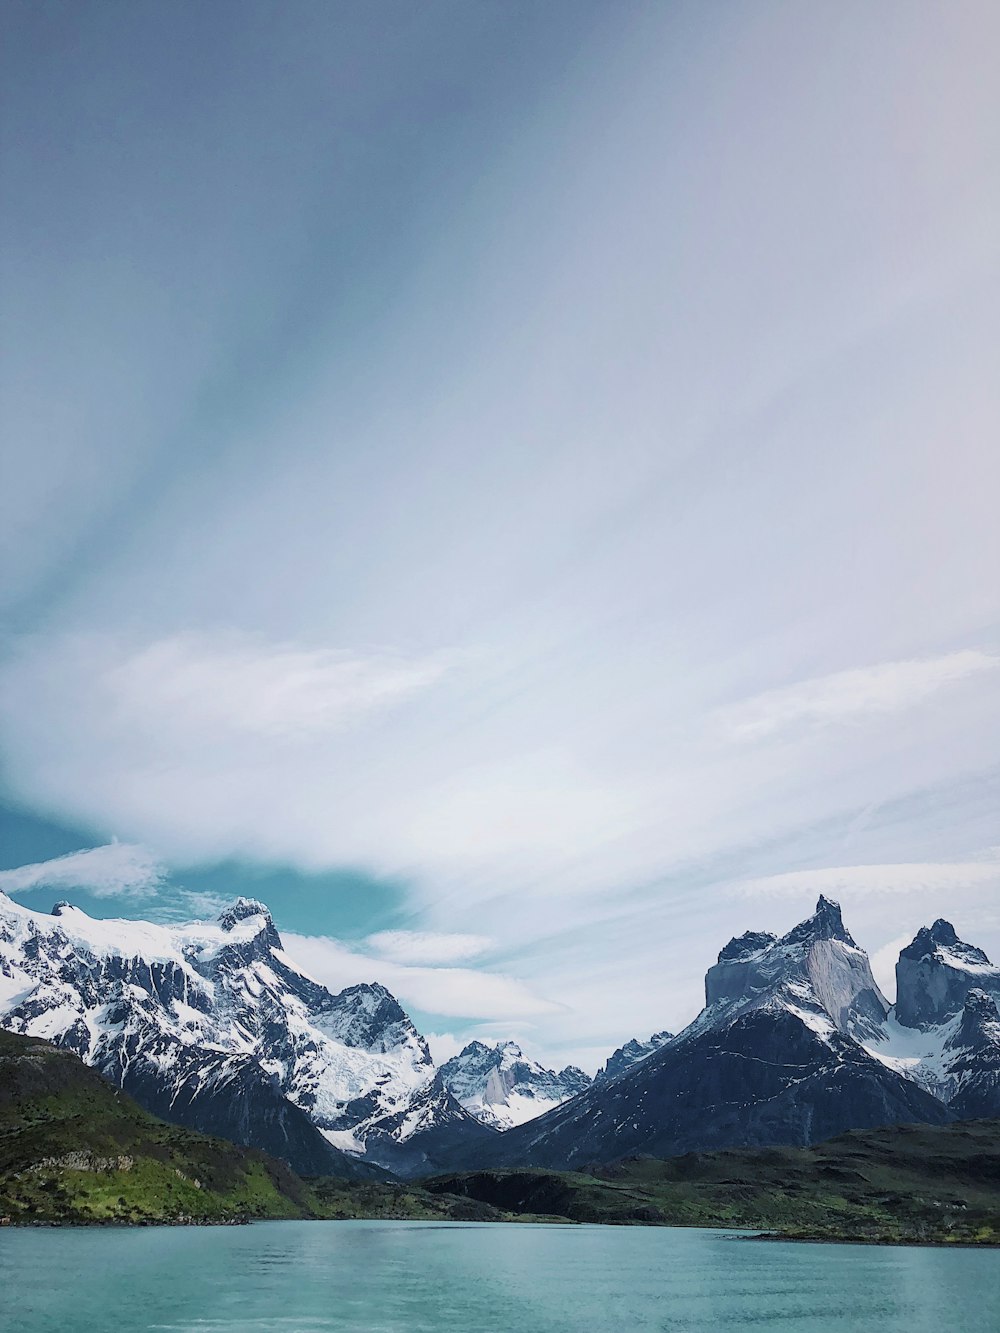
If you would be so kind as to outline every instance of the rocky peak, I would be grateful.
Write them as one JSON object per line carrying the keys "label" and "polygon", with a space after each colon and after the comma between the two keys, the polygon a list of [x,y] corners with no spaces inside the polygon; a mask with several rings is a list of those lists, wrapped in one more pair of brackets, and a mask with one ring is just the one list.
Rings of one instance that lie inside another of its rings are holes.
{"label": "rocky peak", "polygon": [[[261,922],[260,928],[254,933],[252,947],[255,953],[282,948],[282,943],[267,906],[255,899],[241,896],[237,898],[218,914],[217,922],[226,933],[234,933],[242,923],[258,918]],[[237,946],[236,951],[242,961],[249,961],[246,946],[246,939],[244,935],[242,947]]]}
{"label": "rocky peak", "polygon": [[993,995],[984,990],[976,988],[969,991],[964,1004],[961,1029],[968,1028],[970,1036],[973,1032],[981,1032],[984,1024],[1000,1024],[1000,1011]]}
{"label": "rocky peak", "polygon": [[[605,1064],[597,1073],[594,1082],[605,1082],[617,1076],[633,1065],[646,1058],[672,1038],[673,1034],[665,1030],[653,1034],[645,1041],[633,1038],[614,1051]],[[775,937],[768,936],[772,943]]]}
{"label": "rocky peak", "polygon": [[274,924],[268,907],[257,899],[240,896],[220,912],[217,919],[220,926],[227,931],[232,931],[239,922],[258,916],[263,917],[267,923]]}
{"label": "rocky peak", "polygon": [[733,938],[723,947],[718,956],[719,962],[746,957],[763,949],[776,942],[778,937],[770,932],[747,931],[742,936]]}
{"label": "rocky peak", "polygon": [[820,940],[836,940],[856,949],[856,943],[843,923],[840,904],[820,894],[814,914],[795,927],[783,937],[782,943],[791,945]]}
{"label": "rocky peak", "polygon": [[468,1112],[481,1122],[502,1130],[542,1114],[590,1086],[591,1078],[581,1070],[570,1065],[558,1072],[544,1067],[525,1056],[517,1043],[509,1040],[489,1046],[474,1040],[466,1045],[460,1053],[441,1066],[440,1073],[444,1084]]}
{"label": "rocky peak", "polygon": [[60,900],[53,905],[50,915],[58,917],[68,910],[76,910],[74,904],[67,900]]}
{"label": "rocky peak", "polygon": [[797,1007],[815,1005],[826,1012],[841,1031],[863,1040],[877,1037],[889,1007],[876,986],[867,957],[844,926],[839,904],[820,895],[815,912],[779,939],[765,932],[750,932],[727,945],[706,975],[706,1006],[717,1016],[774,1001]]}
{"label": "rocky peak", "polygon": [[954,927],[950,922],[940,918],[930,927],[921,927],[913,941],[901,951],[900,958],[917,959],[928,958],[938,953],[954,955],[952,959],[988,965],[990,961],[984,951],[959,939]]}

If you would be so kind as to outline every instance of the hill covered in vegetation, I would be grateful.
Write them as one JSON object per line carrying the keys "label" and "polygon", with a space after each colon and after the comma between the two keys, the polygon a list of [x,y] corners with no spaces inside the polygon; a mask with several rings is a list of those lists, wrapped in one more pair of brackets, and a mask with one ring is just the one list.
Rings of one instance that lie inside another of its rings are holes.
{"label": "hill covered in vegetation", "polygon": [[898,1126],[851,1132],[813,1147],[729,1150],[663,1160],[636,1157],[579,1174],[534,1169],[454,1173],[423,1182],[430,1191],[467,1196],[511,1212],[556,1215],[578,1222],[752,1228],[796,1238],[885,1242],[1000,1244],[1000,1120],[979,1120],[940,1126]]}

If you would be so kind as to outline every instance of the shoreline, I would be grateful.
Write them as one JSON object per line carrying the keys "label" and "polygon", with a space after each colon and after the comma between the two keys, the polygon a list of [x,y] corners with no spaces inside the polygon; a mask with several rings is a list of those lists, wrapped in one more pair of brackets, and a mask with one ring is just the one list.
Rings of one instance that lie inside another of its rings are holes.
{"label": "shoreline", "polygon": [[527,1216],[508,1220],[472,1220],[399,1217],[341,1218],[306,1217],[241,1217],[214,1219],[166,1219],[129,1221],[116,1219],[70,1220],[63,1221],[48,1219],[20,1220],[4,1218],[0,1223],[0,1230],[26,1230],[103,1229],[112,1230],[190,1227],[218,1227],[249,1226],[262,1223],[304,1222],[311,1223],[397,1222],[418,1225],[484,1226],[559,1225],[583,1228],[609,1226],[624,1229],[637,1227],[661,1230],[687,1230],[725,1232],[733,1241],[833,1245],[848,1245],[884,1248],[891,1247],[981,1250],[999,1250],[1000,1241],[988,1240],[980,1241],[897,1237],[882,1239],[875,1237],[784,1234],[780,1232],[719,1225],[694,1226],[659,1222],[588,1222],[553,1216],[535,1219]]}

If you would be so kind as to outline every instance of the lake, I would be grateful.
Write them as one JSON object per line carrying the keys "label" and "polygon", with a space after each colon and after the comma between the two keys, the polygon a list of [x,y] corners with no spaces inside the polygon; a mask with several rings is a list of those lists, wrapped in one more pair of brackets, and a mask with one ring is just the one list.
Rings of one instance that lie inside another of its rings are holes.
{"label": "lake", "polygon": [[795,1333],[992,1333],[1000,1329],[1000,1251],[759,1243],[714,1230],[383,1222],[278,1222],[243,1227],[118,1229],[6,1229],[0,1232],[0,1327],[7,1333],[321,1333],[607,1333],[786,1330]]}

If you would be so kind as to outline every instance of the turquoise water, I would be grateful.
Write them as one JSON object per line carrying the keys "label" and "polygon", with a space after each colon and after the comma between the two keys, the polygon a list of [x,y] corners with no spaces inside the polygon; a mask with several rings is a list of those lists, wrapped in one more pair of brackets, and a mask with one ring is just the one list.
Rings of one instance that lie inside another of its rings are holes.
{"label": "turquoise water", "polygon": [[0,1327],[7,1333],[305,1333],[500,1333],[715,1333],[772,1330],[802,1333],[996,1333],[1000,1328],[1000,1252],[758,1243],[717,1232],[679,1229],[368,1222],[285,1223],[233,1228],[6,1230],[0,1233]]}

